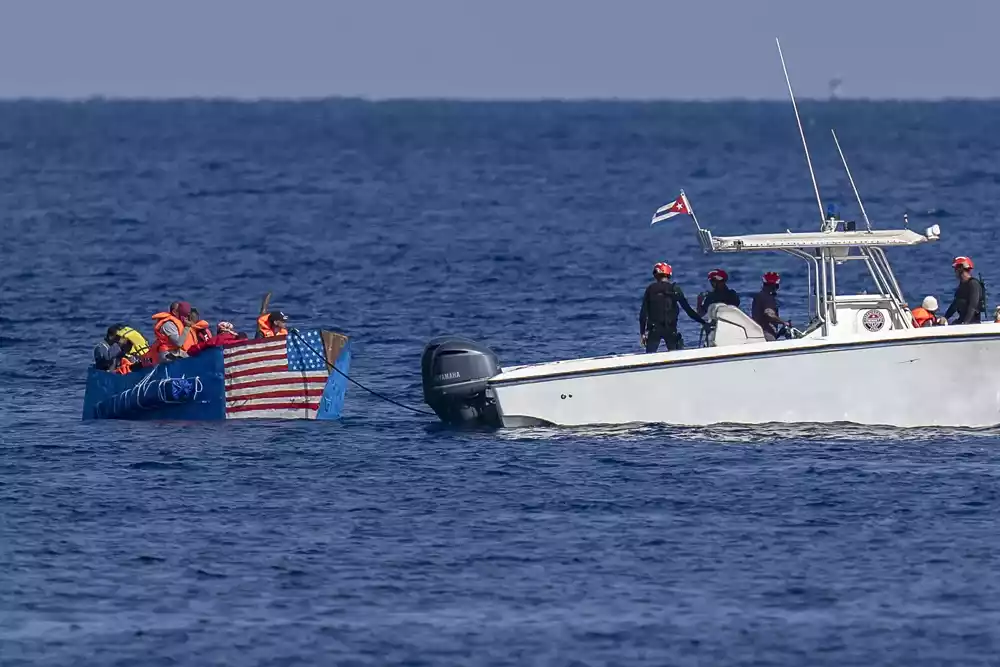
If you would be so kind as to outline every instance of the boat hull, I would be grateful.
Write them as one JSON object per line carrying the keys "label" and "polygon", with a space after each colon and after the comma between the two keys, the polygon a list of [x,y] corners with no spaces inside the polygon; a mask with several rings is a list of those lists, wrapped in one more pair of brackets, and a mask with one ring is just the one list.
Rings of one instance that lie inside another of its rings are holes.
{"label": "boat hull", "polygon": [[490,383],[504,426],[543,424],[570,426],[634,423],[664,423],[680,425],[849,422],[874,425],[982,427],[1000,424],[1000,324],[901,331],[875,340],[870,337],[835,342],[803,340],[619,357],[606,360],[585,360],[516,368],[493,378]]}
{"label": "boat hull", "polygon": [[[339,419],[344,405],[351,359],[351,345],[346,336],[322,331],[323,337],[337,337],[335,370],[330,372],[318,400],[313,399],[315,407],[283,405],[279,410],[227,411],[227,383],[233,382],[231,377],[227,379],[223,348],[212,348],[195,357],[181,359],[124,375],[89,369],[82,416],[84,420],[105,419],[148,420],[218,420],[240,418]],[[229,405],[240,402],[230,390]]]}

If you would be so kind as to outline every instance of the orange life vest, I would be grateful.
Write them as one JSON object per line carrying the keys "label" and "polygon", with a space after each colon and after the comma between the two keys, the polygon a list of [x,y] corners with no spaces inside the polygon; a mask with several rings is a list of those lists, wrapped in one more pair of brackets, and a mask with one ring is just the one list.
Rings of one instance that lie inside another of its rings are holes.
{"label": "orange life vest", "polygon": [[927,325],[928,322],[934,323],[935,319],[935,316],[927,310],[921,306],[913,309],[912,314],[913,322],[915,327],[920,328]]}
{"label": "orange life vest", "polygon": [[269,320],[270,314],[269,313],[262,315],[258,318],[257,323],[258,330],[262,333],[263,337],[272,337],[278,335],[283,335],[287,332],[283,329],[277,330],[271,327]]}
{"label": "orange life vest", "polygon": [[[210,325],[206,320],[200,320],[190,327],[187,338],[191,341],[191,345],[207,340],[211,338]],[[190,346],[184,348],[186,351]]]}
{"label": "orange life vest", "polygon": [[120,361],[118,368],[116,369],[116,373],[121,375],[125,375],[131,372],[132,367],[132,363],[127,357],[123,357]]}
{"label": "orange life vest", "polygon": [[144,368],[150,368],[158,364],[159,344],[155,339],[150,345],[146,353],[140,357],[140,362]]}
{"label": "orange life vest", "polygon": [[[178,350],[178,346],[171,341],[162,331],[163,326],[168,322],[172,322],[177,328],[179,333],[183,333],[185,327],[181,320],[168,312],[161,312],[152,316],[155,322],[154,328],[155,342],[152,347],[156,349],[156,356],[153,358],[158,358],[160,352],[165,351],[171,352]],[[188,350],[194,343],[193,331],[189,331],[179,349]]]}

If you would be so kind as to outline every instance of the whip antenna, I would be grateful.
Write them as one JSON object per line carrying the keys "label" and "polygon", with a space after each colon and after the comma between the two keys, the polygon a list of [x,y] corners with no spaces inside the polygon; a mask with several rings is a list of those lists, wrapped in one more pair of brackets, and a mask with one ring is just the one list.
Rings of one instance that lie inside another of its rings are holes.
{"label": "whip antenna", "polygon": [[845,157],[840,145],[835,131],[831,129],[832,134],[837,148],[848,176],[865,222],[868,233],[872,231],[871,225],[858,190],[856,186],[850,171]]}
{"label": "whip antenna", "polygon": [[802,141],[806,159],[812,181],[821,219],[821,229],[826,229],[826,223],[823,205],[821,199],[807,144],[793,91],[787,69],[780,46],[780,42],[776,37],[776,42],[786,82],[791,99],[798,127]]}

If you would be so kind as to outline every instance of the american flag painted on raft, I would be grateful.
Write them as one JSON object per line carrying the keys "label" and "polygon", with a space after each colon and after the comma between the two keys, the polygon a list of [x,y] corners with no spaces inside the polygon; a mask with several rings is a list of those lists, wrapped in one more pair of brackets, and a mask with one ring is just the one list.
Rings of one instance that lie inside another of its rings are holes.
{"label": "american flag painted on raft", "polygon": [[337,357],[331,348],[339,347],[334,337],[314,330],[301,333],[247,341],[228,345],[223,349],[226,408],[226,419],[251,418],[316,418],[329,375],[326,360],[314,351],[325,352],[332,363]]}

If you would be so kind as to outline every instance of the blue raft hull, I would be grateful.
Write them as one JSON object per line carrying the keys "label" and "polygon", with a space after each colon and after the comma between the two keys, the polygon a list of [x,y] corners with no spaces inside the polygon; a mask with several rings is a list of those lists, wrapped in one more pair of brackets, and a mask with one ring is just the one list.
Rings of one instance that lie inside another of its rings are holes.
{"label": "blue raft hull", "polygon": [[[223,348],[211,348],[194,357],[180,359],[124,375],[100,371],[93,367],[89,368],[83,410],[83,419],[167,420],[227,420],[226,377]],[[316,409],[285,409],[279,417],[265,413],[259,415],[265,418],[295,418],[333,420],[340,418],[345,398],[351,358],[351,346],[348,337],[328,332],[318,332],[326,342],[336,336],[336,343],[325,348],[336,353],[335,370],[330,370]],[[240,413],[240,417],[258,416],[254,413]]]}

